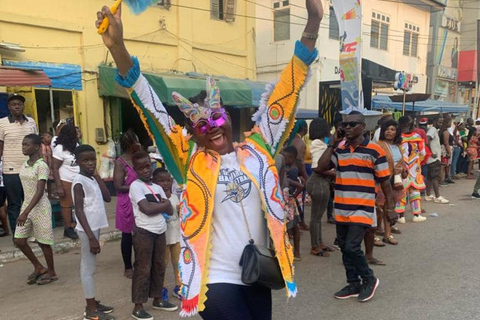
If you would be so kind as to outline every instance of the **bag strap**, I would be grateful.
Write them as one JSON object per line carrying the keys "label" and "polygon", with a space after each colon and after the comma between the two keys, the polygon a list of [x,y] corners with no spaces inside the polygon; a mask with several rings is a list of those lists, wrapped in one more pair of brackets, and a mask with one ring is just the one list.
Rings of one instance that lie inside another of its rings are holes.
{"label": "bag strap", "polygon": [[142,181],[152,194],[159,204],[160,202],[161,204],[160,198],[159,200],[157,196],[151,187],[146,183],[143,181]]}
{"label": "bag strap", "polygon": [[247,230],[250,238],[249,242],[250,244],[254,244],[254,241],[252,236],[251,233],[248,222],[247,218],[243,204],[243,202],[241,199],[240,203],[242,211],[246,226],[247,226]]}

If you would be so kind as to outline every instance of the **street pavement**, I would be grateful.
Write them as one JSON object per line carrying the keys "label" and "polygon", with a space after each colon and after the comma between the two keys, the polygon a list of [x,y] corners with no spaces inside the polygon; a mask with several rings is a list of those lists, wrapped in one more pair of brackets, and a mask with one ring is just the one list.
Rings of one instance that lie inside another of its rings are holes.
{"label": "street pavement", "polygon": [[[480,286],[479,259],[480,201],[469,197],[475,181],[461,180],[454,185],[440,189],[443,195],[452,201],[449,206],[422,202],[428,214],[437,212],[440,217],[429,217],[425,223],[413,223],[409,215],[407,225],[400,225],[403,234],[396,236],[400,245],[374,249],[374,256],[385,261],[388,266],[374,266],[373,270],[380,280],[380,286],[373,300],[363,304],[353,299],[343,301],[335,300],[332,294],[345,285],[345,275],[339,251],[335,252],[328,258],[309,255],[309,234],[303,230],[302,241],[302,261],[296,263],[296,278],[299,289],[297,298],[286,300],[283,290],[273,293],[273,319],[355,319],[359,320],[368,319],[390,320],[405,319],[433,319],[437,320],[458,319],[480,319]],[[26,260],[3,264],[0,270],[0,319],[71,320],[83,319],[84,302],[79,274],[79,249],[74,249],[68,253],[55,255],[56,268],[59,279],[56,283],[44,286],[26,285],[26,279],[33,269]],[[98,266],[96,278],[97,298],[116,308],[113,314],[118,320],[131,319],[130,313],[133,306],[130,302],[130,281],[123,277],[123,265],[120,253],[120,242],[105,243],[98,258]],[[146,308],[158,319],[179,319],[178,312],[168,312],[152,310],[150,301]],[[324,223],[324,242],[331,245],[334,238],[334,226]],[[166,279],[172,288],[173,275],[170,265]],[[178,304],[178,300],[172,297],[171,301]]]}

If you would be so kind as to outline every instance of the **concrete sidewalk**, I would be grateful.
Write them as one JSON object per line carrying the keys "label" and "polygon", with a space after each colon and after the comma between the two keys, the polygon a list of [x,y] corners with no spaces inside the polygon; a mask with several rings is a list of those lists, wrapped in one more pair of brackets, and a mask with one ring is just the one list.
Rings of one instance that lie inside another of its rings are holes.
{"label": "concrete sidewalk", "polygon": [[[101,230],[100,242],[107,242],[117,240],[121,238],[121,232],[115,229],[115,219],[116,197],[112,197],[112,201],[109,203],[105,203],[109,225],[109,227]],[[4,263],[24,259],[26,258],[21,251],[13,245],[12,236],[0,238],[0,263]],[[57,226],[54,230],[54,235],[55,243],[53,249],[55,253],[65,253],[72,249],[80,246],[79,240],[72,240],[63,236],[64,230],[63,226]],[[32,249],[37,256],[42,254],[40,247],[34,243],[30,243]]]}

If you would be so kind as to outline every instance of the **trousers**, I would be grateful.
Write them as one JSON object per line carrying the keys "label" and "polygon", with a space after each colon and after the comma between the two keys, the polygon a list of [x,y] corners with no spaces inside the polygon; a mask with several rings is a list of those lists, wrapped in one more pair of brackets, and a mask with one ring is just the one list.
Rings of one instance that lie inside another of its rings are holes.
{"label": "trousers", "polygon": [[412,210],[412,214],[416,215],[420,215],[421,213],[421,195],[420,191],[412,187],[409,187],[409,188],[405,190],[405,196],[398,202],[397,202],[395,210],[398,214],[403,214],[406,209],[407,199],[410,204]]}
{"label": "trousers", "polygon": [[136,227],[133,234],[133,243],[135,255],[134,269],[132,283],[132,302],[136,304],[143,304],[147,302],[149,298],[161,298],[166,267],[165,262],[166,238],[165,233],[157,234],[141,228]]}
{"label": "trousers", "polygon": [[330,197],[330,184],[328,180],[314,172],[307,182],[307,191],[310,195],[312,200],[311,213],[310,225],[311,245],[312,248],[317,247],[323,243],[322,236],[321,224],[321,220],[327,208]]}
{"label": "trousers", "polygon": [[200,312],[200,316],[205,320],[272,320],[272,305],[271,290],[264,287],[248,286],[225,283],[208,284],[207,298],[204,311]]}
{"label": "trousers", "polygon": [[5,190],[8,204],[7,207],[7,211],[10,227],[12,234],[15,234],[16,224],[17,219],[20,214],[21,207],[24,200],[24,196],[23,189],[19,175],[19,174],[3,174]]}
{"label": "trousers", "polygon": [[[84,292],[85,299],[92,299],[96,296],[94,281],[94,276],[96,269],[97,259],[97,255],[90,252],[90,244],[89,239],[86,233],[77,229],[77,233],[81,243],[81,264],[80,268],[81,280]],[[92,232],[98,241],[100,234],[100,229]]]}
{"label": "trousers", "polygon": [[347,280],[348,284],[359,285],[361,281],[368,282],[374,278],[374,273],[369,267],[366,259],[361,247],[361,245],[368,227],[364,226],[349,224],[341,224],[337,223],[336,225],[337,237],[338,243],[342,253],[342,258],[346,273]]}

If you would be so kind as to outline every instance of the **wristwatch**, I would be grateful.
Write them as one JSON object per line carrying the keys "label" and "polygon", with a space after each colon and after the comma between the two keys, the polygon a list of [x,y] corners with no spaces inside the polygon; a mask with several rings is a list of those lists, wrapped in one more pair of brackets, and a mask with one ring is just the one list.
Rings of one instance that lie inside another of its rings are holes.
{"label": "wristwatch", "polygon": [[303,32],[302,35],[302,37],[307,38],[305,39],[316,40],[318,37],[318,33],[311,33]]}

